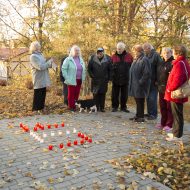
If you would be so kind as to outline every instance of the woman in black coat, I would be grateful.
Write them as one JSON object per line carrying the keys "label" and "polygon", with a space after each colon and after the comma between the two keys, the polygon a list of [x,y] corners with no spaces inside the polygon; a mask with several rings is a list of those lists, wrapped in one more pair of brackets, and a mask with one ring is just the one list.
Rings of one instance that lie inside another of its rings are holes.
{"label": "woman in black coat", "polygon": [[137,45],[133,47],[134,54],[135,56],[135,60],[134,60],[130,69],[129,91],[129,95],[133,97],[134,97],[136,104],[136,116],[130,119],[135,121],[136,122],[144,122],[144,105],[145,99],[148,95],[150,86],[151,78],[151,67],[147,57],[144,54],[143,49],[141,45]]}
{"label": "woman in black coat", "polygon": [[92,85],[91,90],[93,94],[95,103],[97,107],[98,110],[102,112],[105,112],[105,98],[108,87],[108,83],[111,77],[111,59],[108,55],[104,54],[104,49],[102,48],[98,48],[96,54],[91,56],[89,60],[88,67],[88,72],[90,76],[92,79]]}

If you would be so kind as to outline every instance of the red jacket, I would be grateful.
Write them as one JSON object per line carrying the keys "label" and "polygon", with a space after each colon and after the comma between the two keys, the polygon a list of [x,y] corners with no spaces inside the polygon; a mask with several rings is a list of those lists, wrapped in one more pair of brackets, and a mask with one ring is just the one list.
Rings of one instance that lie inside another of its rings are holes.
{"label": "red jacket", "polygon": [[173,91],[180,87],[182,85],[187,81],[187,78],[185,70],[184,65],[182,62],[182,61],[184,62],[188,72],[188,77],[190,77],[190,67],[187,61],[184,56],[178,56],[178,58],[172,62],[173,66],[173,67],[169,75],[166,88],[165,95],[165,99],[168,101],[170,101],[178,103],[183,103],[188,101],[188,98],[184,98],[172,99],[171,96],[171,91]]}

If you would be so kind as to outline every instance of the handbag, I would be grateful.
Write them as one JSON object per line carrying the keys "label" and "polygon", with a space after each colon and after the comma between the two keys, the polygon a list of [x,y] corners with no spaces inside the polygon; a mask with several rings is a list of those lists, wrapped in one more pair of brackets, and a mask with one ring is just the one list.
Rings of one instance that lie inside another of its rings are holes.
{"label": "handbag", "polygon": [[187,69],[184,62],[182,61],[181,61],[183,64],[185,69],[187,80],[182,86],[175,90],[171,92],[171,98],[175,99],[178,98],[185,98],[189,96],[190,96],[190,81],[188,75]]}

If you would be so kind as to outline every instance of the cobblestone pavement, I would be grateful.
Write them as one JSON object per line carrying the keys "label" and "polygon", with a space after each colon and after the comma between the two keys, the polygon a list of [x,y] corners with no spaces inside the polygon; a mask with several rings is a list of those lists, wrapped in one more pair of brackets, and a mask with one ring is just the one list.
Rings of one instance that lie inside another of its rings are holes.
{"label": "cobblestone pavement", "polygon": [[[159,142],[162,145],[166,144],[165,135],[154,129],[155,123],[135,124],[131,121],[129,121],[129,117],[133,116],[133,113],[126,114],[122,112],[112,113],[108,111],[105,113],[90,114],[84,113],[80,113],[57,115],[49,115],[10,119],[5,119],[0,121],[0,189],[8,190],[18,190],[22,189],[26,190],[33,189],[54,189],[58,190],[77,189],[119,189],[116,175],[117,171],[110,164],[104,161],[128,155],[133,150],[140,150],[139,144],[135,142],[142,138],[147,138],[149,142],[146,146],[151,146],[151,143]],[[43,132],[47,134],[44,143],[39,143],[27,133],[23,133],[19,128],[19,123],[21,122],[28,125],[32,129],[37,121],[43,124],[48,123],[52,124],[56,122],[60,124],[63,120],[65,123],[65,128],[49,129]],[[169,188],[153,180],[146,178],[132,170],[125,173],[125,183],[127,188],[132,181],[137,181],[140,190],[146,190],[148,186],[156,188],[160,190],[168,190]],[[73,134],[73,128],[86,134],[92,135],[93,143],[89,143],[83,146],[73,146],[62,150],[57,146],[61,143],[67,144],[66,133],[67,129],[71,132],[70,137],[71,141],[78,139],[77,134]],[[47,150],[49,143],[54,145],[53,151]],[[134,129],[144,131],[141,133],[131,134]],[[54,137],[50,135],[52,131],[56,132]],[[185,139],[190,132],[185,131]],[[61,135],[56,135],[60,131],[64,133]],[[141,149],[142,153],[147,149]],[[172,143],[167,144],[172,145]]]}

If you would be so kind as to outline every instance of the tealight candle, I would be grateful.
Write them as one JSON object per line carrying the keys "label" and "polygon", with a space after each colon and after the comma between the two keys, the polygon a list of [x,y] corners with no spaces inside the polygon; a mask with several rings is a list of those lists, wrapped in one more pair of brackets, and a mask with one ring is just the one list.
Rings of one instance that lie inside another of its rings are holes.
{"label": "tealight candle", "polygon": [[74,142],[74,145],[78,145],[78,141],[76,139]]}
{"label": "tealight candle", "polygon": [[62,131],[58,131],[58,134],[61,135],[62,135]]}
{"label": "tealight candle", "polygon": [[73,132],[74,133],[78,132],[77,131],[74,127]]}
{"label": "tealight candle", "polygon": [[51,135],[51,136],[55,136],[55,134],[52,130]]}
{"label": "tealight candle", "polygon": [[70,131],[66,131],[66,135],[70,135]]}
{"label": "tealight candle", "polygon": [[41,138],[40,143],[44,143],[44,140],[42,139]]}

